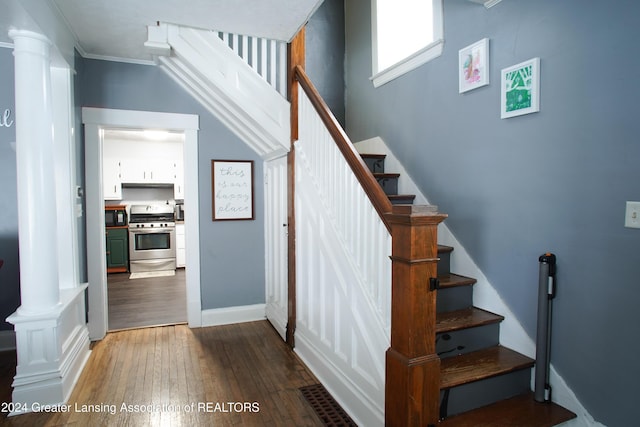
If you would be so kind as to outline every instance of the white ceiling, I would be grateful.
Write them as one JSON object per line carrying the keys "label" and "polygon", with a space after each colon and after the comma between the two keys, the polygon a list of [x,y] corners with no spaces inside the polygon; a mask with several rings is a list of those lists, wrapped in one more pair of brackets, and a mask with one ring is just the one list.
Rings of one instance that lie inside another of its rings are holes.
{"label": "white ceiling", "polygon": [[[152,61],[152,56],[143,48],[147,37],[147,26],[155,25],[158,21],[199,28],[209,29],[285,41],[290,41],[323,0],[58,0],[45,0],[51,2],[59,11],[78,40],[77,46],[83,56],[138,61]],[[26,17],[13,15],[10,1],[0,0],[4,10],[0,19],[0,42],[10,43],[6,32],[10,26],[19,26]]]}

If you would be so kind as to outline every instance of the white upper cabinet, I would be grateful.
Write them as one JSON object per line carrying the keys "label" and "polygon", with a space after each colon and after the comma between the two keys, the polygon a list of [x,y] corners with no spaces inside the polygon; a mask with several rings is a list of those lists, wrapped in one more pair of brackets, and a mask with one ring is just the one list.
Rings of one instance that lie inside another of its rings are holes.
{"label": "white upper cabinet", "polygon": [[120,163],[119,159],[106,158],[105,156],[103,163],[103,195],[105,200],[122,200],[121,174]]}
{"label": "white upper cabinet", "polygon": [[174,199],[180,200],[184,200],[184,166],[182,158],[182,150],[180,153],[180,161],[175,161],[175,169],[174,192]]}
{"label": "white upper cabinet", "polygon": [[173,184],[175,180],[175,166],[176,162],[172,159],[154,158],[126,158],[122,160],[122,183],[141,184],[149,183],[150,184]]}
{"label": "white upper cabinet", "polygon": [[105,200],[122,200],[121,175],[121,161],[117,154],[118,147],[117,144],[109,144],[105,141],[103,145],[103,196]]}
{"label": "white upper cabinet", "polygon": [[183,158],[183,143],[174,141],[155,141],[128,139],[105,138],[103,145],[103,183],[104,199],[109,200],[120,200],[122,196],[122,184],[174,184],[175,199],[184,199]]}

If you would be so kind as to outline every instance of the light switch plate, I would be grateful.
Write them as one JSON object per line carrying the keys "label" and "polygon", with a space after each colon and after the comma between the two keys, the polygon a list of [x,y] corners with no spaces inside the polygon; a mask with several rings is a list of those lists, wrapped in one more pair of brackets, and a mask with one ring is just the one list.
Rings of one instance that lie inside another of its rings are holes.
{"label": "light switch plate", "polygon": [[640,228],[640,202],[628,201],[626,202],[625,223],[625,227],[632,228]]}

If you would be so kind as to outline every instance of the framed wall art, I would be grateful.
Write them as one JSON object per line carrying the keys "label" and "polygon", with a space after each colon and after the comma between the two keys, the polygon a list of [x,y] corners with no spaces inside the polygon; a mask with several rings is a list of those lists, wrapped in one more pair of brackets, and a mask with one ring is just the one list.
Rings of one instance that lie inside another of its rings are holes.
{"label": "framed wall art", "polygon": [[537,112],[539,111],[539,102],[540,92],[539,88],[540,80],[540,58],[534,58],[501,70],[501,118],[507,118]]}
{"label": "framed wall art", "polygon": [[459,50],[459,93],[463,93],[489,84],[489,39],[485,38]]}
{"label": "framed wall art", "polygon": [[211,160],[212,176],[212,221],[225,220],[254,220],[254,161],[228,160]]}

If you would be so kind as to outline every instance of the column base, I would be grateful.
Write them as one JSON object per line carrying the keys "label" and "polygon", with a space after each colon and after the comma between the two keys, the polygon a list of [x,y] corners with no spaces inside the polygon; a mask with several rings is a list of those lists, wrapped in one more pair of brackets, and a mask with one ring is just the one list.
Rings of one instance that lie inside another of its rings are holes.
{"label": "column base", "polygon": [[14,378],[12,399],[15,410],[9,416],[30,412],[36,412],[46,405],[61,405],[67,401],[90,355],[88,330],[85,318],[85,309],[84,286],[61,291],[62,302],[50,312],[34,315],[21,314],[19,310],[6,320],[14,325],[16,334],[17,360],[16,374]]}

